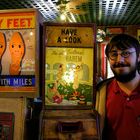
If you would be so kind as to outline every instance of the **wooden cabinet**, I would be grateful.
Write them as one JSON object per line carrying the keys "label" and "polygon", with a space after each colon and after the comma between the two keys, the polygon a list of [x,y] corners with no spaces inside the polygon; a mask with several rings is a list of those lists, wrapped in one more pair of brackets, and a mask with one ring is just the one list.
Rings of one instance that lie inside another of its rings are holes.
{"label": "wooden cabinet", "polygon": [[42,126],[41,130],[42,130],[41,140],[100,140],[99,128],[98,115],[96,111],[88,110],[46,110],[42,112]]}

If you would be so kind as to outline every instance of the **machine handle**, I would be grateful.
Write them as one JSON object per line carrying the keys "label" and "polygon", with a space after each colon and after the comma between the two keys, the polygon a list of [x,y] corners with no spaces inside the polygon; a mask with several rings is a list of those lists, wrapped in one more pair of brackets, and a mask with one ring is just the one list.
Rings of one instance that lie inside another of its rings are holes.
{"label": "machine handle", "polygon": [[63,133],[75,133],[80,132],[84,130],[83,125],[84,124],[80,121],[76,122],[63,122],[59,121],[57,125],[57,131]]}

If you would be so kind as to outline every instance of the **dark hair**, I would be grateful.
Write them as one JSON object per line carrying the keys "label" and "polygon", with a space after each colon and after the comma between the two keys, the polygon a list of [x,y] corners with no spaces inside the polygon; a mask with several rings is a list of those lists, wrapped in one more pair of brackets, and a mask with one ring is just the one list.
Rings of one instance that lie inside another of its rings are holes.
{"label": "dark hair", "polygon": [[137,57],[139,56],[140,50],[140,46],[139,41],[135,38],[127,34],[119,34],[115,36],[114,36],[107,45],[105,51],[106,56],[108,57],[109,52],[113,49],[112,48],[116,47],[117,48],[121,50],[126,50],[124,49],[132,48],[134,47],[136,51]]}

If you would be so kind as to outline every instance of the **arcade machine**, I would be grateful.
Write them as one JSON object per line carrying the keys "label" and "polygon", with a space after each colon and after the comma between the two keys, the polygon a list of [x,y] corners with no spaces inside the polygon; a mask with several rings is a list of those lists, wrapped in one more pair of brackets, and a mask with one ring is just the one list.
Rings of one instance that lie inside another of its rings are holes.
{"label": "arcade machine", "polygon": [[100,140],[98,113],[94,110],[95,100],[95,74],[96,70],[95,35],[95,24],[86,24],[64,23],[44,23],[44,73],[43,71],[44,79],[44,88],[43,92],[44,98],[44,107],[41,115],[42,125],[41,123],[40,138],[43,140],[55,140],[53,139],[62,140]]}
{"label": "arcade machine", "polygon": [[33,9],[16,9],[14,10],[1,10],[0,13],[0,139],[5,140],[21,140],[25,139],[25,133],[26,123],[28,108],[28,98],[34,98],[39,96],[39,66],[39,29],[41,22],[41,16],[37,10]]}

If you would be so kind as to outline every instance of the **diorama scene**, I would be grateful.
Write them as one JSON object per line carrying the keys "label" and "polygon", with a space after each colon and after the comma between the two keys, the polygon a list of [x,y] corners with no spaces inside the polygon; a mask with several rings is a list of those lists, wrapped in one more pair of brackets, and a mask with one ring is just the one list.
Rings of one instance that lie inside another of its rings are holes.
{"label": "diorama scene", "polygon": [[93,89],[93,62],[88,60],[93,60],[93,49],[89,48],[52,48],[48,47],[47,49],[46,47],[46,54],[45,75],[45,101],[46,105],[92,105],[92,101],[93,95],[92,97]]}

